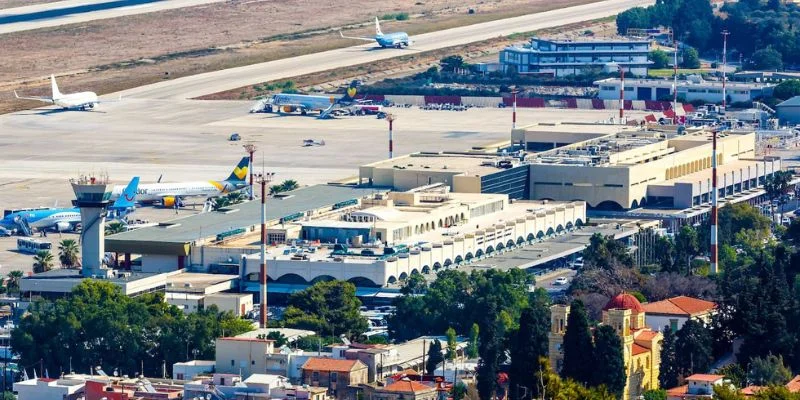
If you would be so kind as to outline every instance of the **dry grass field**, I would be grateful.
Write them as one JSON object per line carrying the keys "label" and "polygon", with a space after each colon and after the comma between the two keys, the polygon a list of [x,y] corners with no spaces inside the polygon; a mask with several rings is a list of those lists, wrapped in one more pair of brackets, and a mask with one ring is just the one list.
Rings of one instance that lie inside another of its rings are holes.
{"label": "dry grass field", "polygon": [[[32,107],[39,104],[13,100],[12,90],[17,89],[29,94],[46,93],[48,88],[45,78],[52,73],[64,75],[60,81],[63,93],[78,90],[92,90],[102,94],[158,81],[167,77],[177,77],[288,57],[350,45],[350,41],[340,39],[335,32],[340,27],[350,28],[348,34],[368,34],[372,32],[371,18],[388,13],[407,12],[412,16],[408,21],[383,21],[385,31],[403,30],[415,34],[592,2],[594,0],[499,0],[470,3],[454,0],[393,0],[389,9],[385,3],[368,0],[350,0],[344,8],[341,3],[310,0],[287,0],[279,2],[260,0],[232,0],[226,2],[2,35],[0,41],[4,56],[0,58],[0,113]],[[0,0],[5,4],[16,0]],[[467,14],[472,7],[476,14]]]}

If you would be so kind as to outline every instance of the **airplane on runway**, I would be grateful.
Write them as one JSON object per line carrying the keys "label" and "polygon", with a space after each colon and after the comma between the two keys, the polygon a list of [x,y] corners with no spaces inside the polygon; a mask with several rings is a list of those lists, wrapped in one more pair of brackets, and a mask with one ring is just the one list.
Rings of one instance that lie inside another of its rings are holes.
{"label": "airplane on runway", "polygon": [[340,37],[348,39],[354,39],[368,41],[374,41],[378,43],[381,48],[388,48],[393,47],[397,48],[408,47],[413,43],[409,38],[409,35],[405,32],[397,32],[384,34],[381,29],[377,16],[375,19],[376,31],[376,35],[372,37],[355,37],[345,36],[340,30]]}
{"label": "airplane on runway", "polygon": [[111,101],[103,101],[99,100],[97,94],[93,92],[83,92],[68,94],[62,94],[59,89],[55,79],[54,75],[51,75],[51,87],[52,93],[51,97],[29,96],[19,96],[15,90],[14,94],[17,99],[34,100],[40,101],[53,104],[65,109],[75,109],[83,111],[94,108],[97,104]]}
{"label": "airplane on runway", "polygon": [[[246,179],[249,168],[249,157],[243,157],[233,170],[227,179],[219,181],[212,180],[206,181],[141,184],[136,191],[136,200],[140,202],[159,202],[165,207],[181,206],[185,197],[213,197],[243,189],[247,187]],[[112,191],[111,199],[118,199],[123,192],[123,188],[116,185]]]}
{"label": "airplane on runway", "polygon": [[[0,221],[0,226],[8,229],[15,230],[26,235],[30,235],[32,229],[41,231],[51,229],[58,232],[74,231],[81,222],[80,208],[76,207],[70,208],[45,208],[17,211],[6,214]],[[123,195],[107,208],[115,218],[120,218],[132,210],[135,206],[134,199],[136,195],[139,177],[134,177],[128,185],[123,190]]]}
{"label": "airplane on runway", "polygon": [[341,97],[316,95],[292,94],[285,93],[275,94],[271,96],[260,100],[251,108],[250,112],[268,112],[288,113],[299,111],[301,115],[305,115],[309,112],[320,112],[320,118],[325,118],[339,109],[364,102],[354,98],[357,91],[358,81],[352,81],[345,94]]}

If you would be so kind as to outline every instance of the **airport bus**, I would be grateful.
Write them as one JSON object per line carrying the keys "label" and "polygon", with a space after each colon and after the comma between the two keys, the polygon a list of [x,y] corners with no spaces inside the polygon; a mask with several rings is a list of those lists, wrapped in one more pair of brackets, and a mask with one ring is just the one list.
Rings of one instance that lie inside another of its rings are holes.
{"label": "airport bus", "polygon": [[39,251],[44,250],[49,251],[52,247],[51,243],[35,239],[29,238],[21,238],[17,240],[17,248],[19,252],[35,254]]}

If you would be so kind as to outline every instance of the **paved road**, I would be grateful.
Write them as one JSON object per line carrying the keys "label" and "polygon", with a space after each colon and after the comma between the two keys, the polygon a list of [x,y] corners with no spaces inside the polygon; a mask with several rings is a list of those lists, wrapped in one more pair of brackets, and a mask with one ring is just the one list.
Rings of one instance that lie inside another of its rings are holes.
{"label": "paved road", "polygon": [[76,13],[67,12],[63,15],[29,21],[14,22],[0,25],[0,34],[37,29],[118,17],[166,10],[219,2],[226,0],[168,0],[155,2],[87,12],[82,10],[118,0],[65,0],[57,2],[33,5],[0,10],[0,17],[10,17],[27,15],[35,15],[39,13],[51,13],[59,9],[69,10],[75,8]]}
{"label": "paved road", "polygon": [[595,3],[461,27],[419,35],[412,38],[414,45],[409,49],[377,49],[372,44],[350,47],[258,64],[195,75],[157,83],[121,92],[123,96],[156,99],[169,99],[190,98],[269,81],[391,58],[415,51],[426,51],[455,46],[520,32],[525,32],[611,16],[632,7],[652,4],[653,0],[608,0]]}

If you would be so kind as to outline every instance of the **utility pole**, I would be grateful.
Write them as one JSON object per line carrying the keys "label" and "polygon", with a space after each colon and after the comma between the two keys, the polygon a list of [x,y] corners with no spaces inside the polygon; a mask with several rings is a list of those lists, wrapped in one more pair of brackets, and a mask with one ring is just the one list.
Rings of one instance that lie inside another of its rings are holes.
{"label": "utility pole", "polygon": [[249,176],[249,200],[254,200],[254,189],[253,180],[254,174],[253,170],[254,154],[257,148],[255,144],[249,143],[242,146],[249,155],[249,164],[248,168]]}
{"label": "utility pole", "polygon": [[394,114],[390,113],[386,115],[386,120],[388,121],[389,125],[389,159],[393,159],[393,121],[397,118]]}
{"label": "utility pole", "polygon": [[718,230],[718,195],[717,172],[717,131],[712,129],[712,188],[711,186],[712,194],[711,220],[710,223],[710,272],[713,276],[717,273],[718,267],[718,240],[717,236]]}
{"label": "utility pole", "polygon": [[266,185],[274,178],[274,173],[262,173],[257,177],[261,186],[261,214],[260,269],[260,316],[259,320],[261,329],[267,329],[267,280],[266,257],[267,234],[266,229]]}
{"label": "utility pole", "polygon": [[622,65],[619,65],[620,79],[620,85],[619,108],[619,113],[620,123],[624,123],[622,121],[624,117],[624,92],[625,88],[624,77],[624,69]]}
{"label": "utility pole", "polygon": [[727,100],[726,91],[726,77],[727,55],[727,40],[729,33],[727,30],[723,30],[721,34],[723,35],[723,53],[722,58],[723,56],[722,81],[722,111],[725,112],[726,110],[726,104]]}
{"label": "utility pole", "polygon": [[516,121],[517,103],[517,99],[518,89],[515,87],[512,91],[512,129],[516,129]]}
{"label": "utility pole", "polygon": [[674,124],[677,125],[679,120],[677,115],[678,81],[678,64],[677,60],[678,48],[677,41],[673,32],[674,59],[673,61],[674,67],[674,71],[673,94],[673,100]]}

